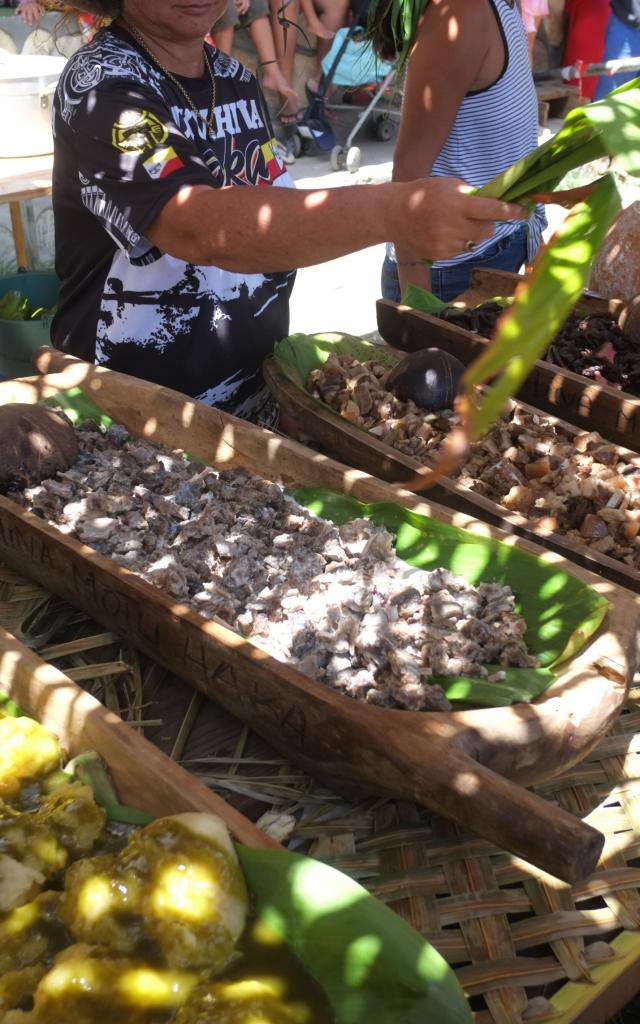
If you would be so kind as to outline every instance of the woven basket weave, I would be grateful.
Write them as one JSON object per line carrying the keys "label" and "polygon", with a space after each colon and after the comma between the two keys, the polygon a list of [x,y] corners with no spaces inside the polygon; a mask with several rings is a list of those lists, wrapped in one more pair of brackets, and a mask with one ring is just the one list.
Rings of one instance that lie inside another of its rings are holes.
{"label": "woven basket weave", "polygon": [[625,712],[588,759],[537,792],[587,820],[606,835],[604,854],[596,872],[580,885],[568,886],[420,807],[386,800],[349,806],[281,759],[226,712],[207,701],[83,615],[10,570],[0,567],[0,623],[93,692],[98,689],[106,703],[143,728],[147,737],[190,769],[215,762],[217,775],[201,775],[234,804],[289,843],[335,865],[358,879],[430,940],[454,967],[474,1009],[476,1024],[520,1024],[525,1021],[592,1024],[608,1021],[640,988],[640,708],[640,689],[632,691]]}

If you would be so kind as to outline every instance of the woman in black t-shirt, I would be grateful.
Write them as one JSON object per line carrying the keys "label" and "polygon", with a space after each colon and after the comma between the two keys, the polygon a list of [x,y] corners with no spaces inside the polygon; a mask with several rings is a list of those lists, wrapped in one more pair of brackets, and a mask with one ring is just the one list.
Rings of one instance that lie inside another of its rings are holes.
{"label": "woman in black t-shirt", "polygon": [[265,419],[267,401],[259,367],[275,342],[288,333],[288,302],[296,267],[318,263],[396,237],[415,258],[444,258],[493,234],[493,221],[521,216],[520,207],[467,195],[461,182],[447,179],[306,191],[295,190],[274,139],[263,98],[252,73],[202,40],[225,6],[225,0],[88,0],[73,7],[115,19],[70,60],[61,77],[54,105],[55,148],[53,194],[56,235],[56,267],[61,280],[59,311],[53,326],[53,344],[76,355],[171,387],[230,412],[259,421]]}

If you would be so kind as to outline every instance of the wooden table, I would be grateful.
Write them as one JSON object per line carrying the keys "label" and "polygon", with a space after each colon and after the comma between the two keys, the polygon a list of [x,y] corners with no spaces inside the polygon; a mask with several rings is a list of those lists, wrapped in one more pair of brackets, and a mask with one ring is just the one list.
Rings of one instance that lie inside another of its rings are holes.
{"label": "wooden table", "polygon": [[17,266],[28,268],[29,262],[21,205],[22,201],[50,195],[52,191],[52,177],[53,155],[35,157],[0,159],[0,204],[9,203],[12,230],[16,255]]}

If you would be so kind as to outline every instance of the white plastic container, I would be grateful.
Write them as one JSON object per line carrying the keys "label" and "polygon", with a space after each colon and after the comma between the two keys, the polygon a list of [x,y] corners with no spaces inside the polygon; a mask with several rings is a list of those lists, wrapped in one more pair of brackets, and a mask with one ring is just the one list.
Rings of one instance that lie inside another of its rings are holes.
{"label": "white plastic container", "polygon": [[50,154],[53,150],[53,141],[51,125],[51,106],[58,79],[66,63],[66,58],[58,56],[1,53],[0,58],[0,158],[15,158]]}

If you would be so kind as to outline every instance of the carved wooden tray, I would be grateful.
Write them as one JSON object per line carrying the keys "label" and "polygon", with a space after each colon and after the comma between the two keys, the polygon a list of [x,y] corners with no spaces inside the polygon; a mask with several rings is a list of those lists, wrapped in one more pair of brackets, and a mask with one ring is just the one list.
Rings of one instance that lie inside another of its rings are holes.
{"label": "carved wooden tray", "polygon": [[[292,382],[272,355],[264,363],[264,375],[269,387],[284,413],[283,422],[289,435],[297,439],[316,442],[322,449],[343,462],[395,484],[415,482],[416,476],[425,471],[425,467],[416,459],[399,451],[367,431],[354,425]],[[449,478],[444,478],[426,492],[430,498],[449,507],[481,518],[507,532],[530,538],[546,548],[557,552],[590,570],[636,592],[640,592],[640,571],[611,556],[590,549],[588,545],[543,527],[520,513],[508,510],[492,500]],[[579,434],[584,430],[553,415],[551,419],[570,434]],[[620,455],[640,465],[640,454],[618,446]],[[550,415],[519,401],[511,404],[527,413]]]}
{"label": "carved wooden tray", "polygon": [[[545,556],[607,596],[611,603],[608,621],[543,696],[533,704],[486,710],[428,714],[384,709],[356,702],[310,680],[292,667],[279,662],[226,627],[202,618],[149,584],[27,513],[6,498],[0,498],[0,558],[86,611],[244,720],[268,741],[340,792],[379,794],[417,800],[462,823],[553,874],[568,880],[584,876],[595,865],[603,840],[596,831],[517,785],[546,779],[584,757],[620,711],[636,661],[637,598],[555,555]],[[79,384],[111,417],[139,436],[146,436],[169,447],[182,447],[218,467],[246,466],[247,470],[301,484],[347,492],[359,500],[396,502],[425,515],[516,544],[540,556],[541,550],[524,539],[508,539],[499,531],[323,457],[287,439],[249,425],[170,390],[54,354],[52,365],[67,367],[60,375],[0,385],[0,401],[34,401]]]}
{"label": "carved wooden tray", "polygon": [[216,814],[223,819],[233,836],[239,841],[251,846],[275,848],[279,846],[246,817],[131,728],[119,717],[107,709],[60,670],[49,664],[0,626],[0,672],[2,693],[16,703],[24,713],[34,718],[56,735],[63,750],[71,758],[87,751],[96,751],[105,761],[121,802],[158,817],[188,811],[198,811]]}
{"label": "carved wooden tray", "polygon": [[[640,398],[607,385],[602,385],[554,364],[539,360],[517,396],[522,400],[553,415],[559,415],[586,430],[597,430],[604,437],[634,450],[640,450]],[[378,330],[387,343],[402,351],[413,351],[432,346],[443,348],[455,355],[467,365],[490,343],[481,336],[439,318],[382,299],[377,302]],[[455,304],[476,305],[496,295],[512,295],[521,277],[504,271],[474,271],[469,290],[459,297]],[[609,301],[586,293],[579,305],[587,310],[599,311],[606,309],[616,312],[623,305],[616,300]]]}

